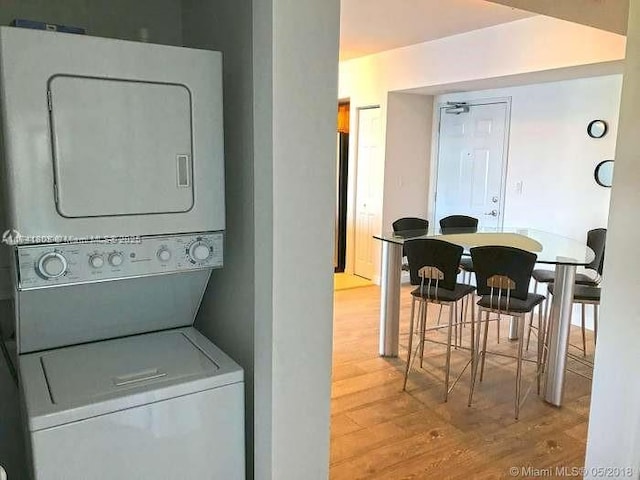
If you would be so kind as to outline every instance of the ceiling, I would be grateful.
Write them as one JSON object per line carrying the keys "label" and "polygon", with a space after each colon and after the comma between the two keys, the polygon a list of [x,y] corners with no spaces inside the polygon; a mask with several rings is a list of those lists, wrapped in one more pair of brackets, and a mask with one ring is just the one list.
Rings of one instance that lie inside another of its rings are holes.
{"label": "ceiling", "polygon": [[502,0],[488,0],[494,3],[506,5],[590,26],[619,34],[625,35],[627,28],[629,0]]}
{"label": "ceiling", "polygon": [[525,18],[535,15],[512,7],[487,2],[483,0],[341,0],[340,60],[346,60],[366,55],[484,28]]}

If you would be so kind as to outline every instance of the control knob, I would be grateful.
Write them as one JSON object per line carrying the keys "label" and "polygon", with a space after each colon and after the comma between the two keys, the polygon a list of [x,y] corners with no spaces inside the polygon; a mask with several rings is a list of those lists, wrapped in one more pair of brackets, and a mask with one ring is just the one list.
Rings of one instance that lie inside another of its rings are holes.
{"label": "control knob", "polygon": [[168,262],[171,258],[172,255],[170,250],[166,247],[162,247],[158,250],[157,255],[158,259],[163,262]]}
{"label": "control knob", "polygon": [[108,258],[108,261],[111,266],[116,267],[120,266],[123,262],[123,257],[121,253],[115,252],[111,254],[110,254]]}
{"label": "control knob", "polygon": [[201,241],[194,242],[189,248],[189,257],[194,261],[198,262],[202,262],[208,259],[210,255],[210,250],[209,246],[205,243]]}
{"label": "control knob", "polygon": [[55,252],[49,252],[40,257],[37,263],[36,270],[44,279],[53,279],[61,276],[67,271],[67,263],[66,259],[62,254]]}
{"label": "control knob", "polygon": [[104,260],[102,255],[95,254],[97,255],[92,255],[89,259],[89,264],[94,268],[99,268],[103,267],[104,263]]}

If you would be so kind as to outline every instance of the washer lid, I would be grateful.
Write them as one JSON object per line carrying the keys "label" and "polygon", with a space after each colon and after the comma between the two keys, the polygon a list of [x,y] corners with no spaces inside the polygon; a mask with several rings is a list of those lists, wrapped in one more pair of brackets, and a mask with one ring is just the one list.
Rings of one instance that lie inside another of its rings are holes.
{"label": "washer lid", "polygon": [[232,360],[192,327],[128,337],[48,351],[23,355],[19,357],[20,371],[30,430],[34,431],[117,411],[240,382],[244,379],[242,369]]}
{"label": "washer lid", "polygon": [[53,404],[72,404],[89,402],[120,395],[129,390],[146,390],[156,388],[160,384],[169,384],[212,375],[219,369],[218,365],[193,344],[184,334],[176,332],[172,334],[149,336],[137,336],[84,345],[43,354],[40,358]]}

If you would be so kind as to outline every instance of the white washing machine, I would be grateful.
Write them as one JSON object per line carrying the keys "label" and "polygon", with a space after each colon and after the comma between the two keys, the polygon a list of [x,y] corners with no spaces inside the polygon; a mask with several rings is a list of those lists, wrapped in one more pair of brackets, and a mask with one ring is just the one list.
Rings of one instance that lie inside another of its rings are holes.
{"label": "white washing machine", "polygon": [[193,328],[181,328],[29,354],[20,357],[20,373],[36,478],[50,480],[111,480],[115,479],[156,480],[168,479],[201,480],[206,479],[239,480],[244,478],[244,432],[238,419],[243,418],[243,373],[240,367]]}
{"label": "white washing machine", "polygon": [[[222,263],[222,235],[218,232],[145,237],[129,245],[105,243],[30,245],[18,246],[15,251],[18,366],[22,404],[34,480],[110,480],[116,478],[142,480],[176,479],[187,480],[241,480],[245,478],[244,441],[244,386],[242,369],[192,326],[212,268]],[[114,266],[107,260],[116,254],[120,260]]]}
{"label": "white washing machine", "polygon": [[0,26],[0,97],[2,185],[6,195],[5,228],[17,244],[12,250],[16,359],[24,421],[34,480],[163,480],[244,480],[244,386],[242,369],[192,327],[212,269],[223,267],[224,195],[221,53]]}

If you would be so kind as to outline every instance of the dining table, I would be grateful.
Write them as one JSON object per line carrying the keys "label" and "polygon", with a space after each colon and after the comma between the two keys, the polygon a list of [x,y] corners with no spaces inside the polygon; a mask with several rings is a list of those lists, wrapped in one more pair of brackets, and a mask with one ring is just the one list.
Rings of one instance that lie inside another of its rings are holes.
{"label": "dining table", "polygon": [[[373,237],[382,242],[381,287],[379,354],[385,357],[398,357],[400,332],[399,329],[403,242],[417,238],[433,238],[449,242],[463,247],[463,256],[470,256],[470,249],[474,247],[493,245],[519,248],[537,254],[537,263],[555,268],[554,292],[549,312],[548,343],[547,360],[543,382],[543,397],[545,401],[558,407],[562,405],[568,352],[575,279],[577,268],[586,266],[594,260],[595,254],[585,243],[556,233],[530,228],[506,227],[482,227],[473,232],[468,229],[418,230],[382,233]],[[515,341],[518,337],[518,319],[511,318],[508,338]]]}

